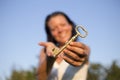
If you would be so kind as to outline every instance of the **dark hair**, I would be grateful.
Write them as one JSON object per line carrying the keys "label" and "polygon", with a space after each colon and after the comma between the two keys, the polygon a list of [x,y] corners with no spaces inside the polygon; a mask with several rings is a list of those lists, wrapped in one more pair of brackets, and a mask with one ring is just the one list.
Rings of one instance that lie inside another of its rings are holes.
{"label": "dark hair", "polygon": [[70,19],[65,13],[61,12],[53,12],[53,13],[48,15],[45,20],[45,29],[47,36],[47,41],[49,42],[53,42],[56,46],[57,44],[57,42],[51,34],[50,30],[49,29],[48,23],[51,18],[55,16],[60,15],[64,16],[68,22],[68,23],[72,25],[72,36],[71,37],[76,34],[76,32],[74,28],[76,26],[74,22],[71,20]]}

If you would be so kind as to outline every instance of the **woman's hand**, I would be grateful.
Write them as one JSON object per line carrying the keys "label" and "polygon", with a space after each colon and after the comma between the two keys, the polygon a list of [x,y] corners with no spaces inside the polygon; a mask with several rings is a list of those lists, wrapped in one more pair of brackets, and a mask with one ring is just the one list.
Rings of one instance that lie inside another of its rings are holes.
{"label": "woman's hand", "polygon": [[64,52],[63,58],[64,60],[72,65],[76,66],[80,66],[84,61],[88,59],[90,51],[89,47],[84,44],[80,42],[71,42],[70,45],[68,45],[66,49],[62,52]]}
{"label": "woman's hand", "polygon": [[46,49],[46,54],[49,56],[53,56],[52,51],[53,48],[58,48],[51,42],[40,42],[39,44],[40,46],[44,46]]}

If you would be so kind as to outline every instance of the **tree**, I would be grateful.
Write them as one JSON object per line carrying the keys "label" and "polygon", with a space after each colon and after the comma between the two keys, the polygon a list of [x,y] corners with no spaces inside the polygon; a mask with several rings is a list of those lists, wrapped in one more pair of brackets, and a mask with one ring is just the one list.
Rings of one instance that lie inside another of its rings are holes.
{"label": "tree", "polygon": [[98,64],[97,64],[93,63],[95,64],[90,64],[90,67],[89,67],[87,80],[99,80],[101,75],[102,75],[102,72],[101,72],[103,68],[102,65]]}
{"label": "tree", "polygon": [[32,70],[19,70],[13,69],[10,77],[8,78],[5,79],[7,80],[36,80],[36,75],[35,77],[36,69],[37,68],[33,67]]}
{"label": "tree", "polygon": [[113,61],[113,62],[110,68],[106,70],[107,75],[105,79],[106,80],[120,80],[120,68],[117,64],[116,61]]}

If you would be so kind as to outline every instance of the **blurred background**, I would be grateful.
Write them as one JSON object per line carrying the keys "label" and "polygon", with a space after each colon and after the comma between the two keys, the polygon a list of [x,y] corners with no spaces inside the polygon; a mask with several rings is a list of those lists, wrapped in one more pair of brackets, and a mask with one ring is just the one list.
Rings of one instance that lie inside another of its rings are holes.
{"label": "blurred background", "polygon": [[15,0],[0,0],[0,80],[35,80],[35,72],[38,65],[39,59],[39,53],[42,47],[37,44],[40,42],[45,42],[46,40],[46,35],[44,29],[44,21],[47,15],[55,11],[62,11],[66,13],[76,24],[82,25],[88,30],[89,34],[86,39],[82,39],[79,41],[83,42],[89,46],[90,46],[91,50],[90,59],[90,66],[88,74],[88,80],[119,80],[120,78],[120,25],[120,1],[118,0],[72,0],[70,1],[64,0]]}

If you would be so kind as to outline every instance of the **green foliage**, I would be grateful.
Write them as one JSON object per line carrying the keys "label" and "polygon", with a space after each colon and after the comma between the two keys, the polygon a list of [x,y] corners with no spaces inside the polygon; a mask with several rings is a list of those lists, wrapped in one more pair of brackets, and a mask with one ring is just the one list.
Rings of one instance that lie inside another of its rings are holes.
{"label": "green foliage", "polygon": [[[116,61],[113,61],[112,65],[108,67],[109,66],[104,66],[100,64],[96,63],[94,63],[90,64],[90,67],[89,67],[87,80],[120,80],[120,66],[117,65]],[[8,79],[7,77],[6,80],[36,80],[36,75],[35,77],[36,72],[36,68],[34,67],[33,66],[31,70],[19,70],[13,69],[11,73],[11,75]]]}
{"label": "green foliage", "polygon": [[116,61],[114,61],[110,68],[106,71],[107,73],[106,79],[104,80],[120,80],[120,68],[117,64]]}
{"label": "green foliage", "polygon": [[33,67],[31,71],[29,70],[24,71],[26,70],[19,70],[13,69],[10,77],[5,79],[8,80],[36,80],[35,76],[36,70],[37,69]]}
{"label": "green foliage", "polygon": [[102,65],[98,64],[91,64],[89,70],[88,71],[88,75],[87,80],[99,80],[101,73],[101,69],[103,68]]}
{"label": "green foliage", "polygon": [[90,64],[90,67],[89,67],[87,80],[120,80],[120,68],[117,64],[116,61],[113,61],[112,65],[108,68],[109,67],[105,67],[100,64],[96,64],[94,63],[95,64]]}

